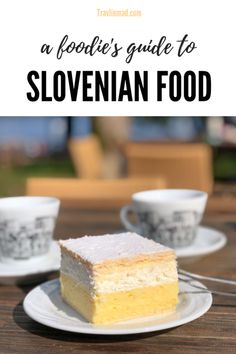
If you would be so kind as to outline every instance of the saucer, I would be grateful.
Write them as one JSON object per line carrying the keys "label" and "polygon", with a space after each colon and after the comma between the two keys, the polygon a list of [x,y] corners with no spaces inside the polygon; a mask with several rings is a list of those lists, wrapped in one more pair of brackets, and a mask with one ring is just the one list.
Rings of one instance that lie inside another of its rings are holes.
{"label": "saucer", "polygon": [[32,258],[28,260],[5,262],[0,262],[0,284],[7,284],[26,283],[35,282],[41,279],[52,272],[59,270],[60,266],[60,251],[58,243],[54,240],[52,242],[48,253],[44,255]]}
{"label": "saucer", "polygon": [[163,330],[185,324],[198,318],[208,311],[212,303],[212,294],[199,282],[195,281],[191,284],[205,288],[207,290],[200,292],[189,283],[184,282],[180,280],[179,285],[179,299],[175,313],[156,316],[157,315],[130,320],[108,325],[94,325],[86,320],[62,300],[60,293],[60,286],[58,278],[53,280],[46,282],[38,286],[28,293],[24,300],[23,306],[26,313],[29,317],[40,323],[50,327],[71,332],[92,334],[97,335],[124,335],[129,334],[144,333]]}
{"label": "saucer", "polygon": [[224,247],[227,241],[227,239],[226,235],[219,231],[214,229],[202,226],[201,225],[198,229],[196,237],[193,243],[189,246],[176,249],[176,254],[178,258],[200,257],[217,251]]}

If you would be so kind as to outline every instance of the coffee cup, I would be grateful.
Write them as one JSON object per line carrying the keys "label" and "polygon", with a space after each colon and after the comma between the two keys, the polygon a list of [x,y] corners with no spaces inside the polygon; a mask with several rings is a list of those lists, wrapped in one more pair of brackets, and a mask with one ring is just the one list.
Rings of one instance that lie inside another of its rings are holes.
{"label": "coffee cup", "polygon": [[[122,208],[120,212],[121,221],[127,230],[138,233],[143,236],[154,240],[158,242],[173,248],[176,248],[188,246],[192,244],[196,236],[198,226],[202,219],[206,204],[208,195],[204,192],[196,190],[184,189],[164,189],[162,190],[152,190],[144,191],[133,194],[132,199],[132,205],[127,205]],[[135,214],[138,223],[134,224],[128,219],[128,214],[132,212]]]}
{"label": "coffee cup", "polygon": [[0,198],[0,260],[8,262],[26,260],[44,255],[48,252],[53,236],[56,221],[58,214],[60,203],[59,199],[50,197],[9,197],[9,198]]}

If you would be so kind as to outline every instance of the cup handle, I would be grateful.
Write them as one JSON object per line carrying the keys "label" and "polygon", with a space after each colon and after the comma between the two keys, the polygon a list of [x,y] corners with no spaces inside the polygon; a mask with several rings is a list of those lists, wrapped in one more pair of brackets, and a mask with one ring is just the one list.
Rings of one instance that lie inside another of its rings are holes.
{"label": "cup handle", "polygon": [[126,229],[132,232],[138,233],[139,235],[140,231],[140,230],[138,226],[131,223],[128,219],[128,213],[131,212],[135,213],[134,207],[131,205],[127,205],[123,207],[122,207],[120,211],[120,218],[122,223]]}

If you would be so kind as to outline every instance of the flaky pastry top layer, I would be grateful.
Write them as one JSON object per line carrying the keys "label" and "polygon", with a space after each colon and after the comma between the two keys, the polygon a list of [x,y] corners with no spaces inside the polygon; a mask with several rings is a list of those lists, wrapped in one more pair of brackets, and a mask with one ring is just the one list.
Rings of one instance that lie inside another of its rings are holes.
{"label": "flaky pastry top layer", "polygon": [[126,233],[114,234],[109,234],[98,236],[86,236],[79,238],[72,238],[59,241],[62,250],[68,254],[91,266],[100,264],[118,262],[122,261],[133,262],[136,260],[152,260],[157,257],[161,259],[166,256],[171,258],[175,257],[174,251],[169,248],[164,246],[149,239],[143,237],[135,233],[125,232]]}

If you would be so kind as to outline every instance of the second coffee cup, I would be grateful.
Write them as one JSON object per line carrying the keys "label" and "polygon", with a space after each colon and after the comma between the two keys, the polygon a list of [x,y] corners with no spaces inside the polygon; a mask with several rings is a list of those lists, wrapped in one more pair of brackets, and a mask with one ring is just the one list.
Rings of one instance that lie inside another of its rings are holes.
{"label": "second coffee cup", "polygon": [[[127,205],[122,208],[120,213],[121,221],[127,230],[139,233],[143,236],[154,240],[165,245],[175,248],[188,246],[192,244],[196,236],[198,226],[202,219],[206,204],[208,195],[204,192],[196,190],[180,189],[167,189],[163,190],[152,190],[144,191],[133,194],[132,199],[132,205]],[[136,216],[137,220],[137,225],[131,223],[128,218],[129,212],[133,212]]]}

